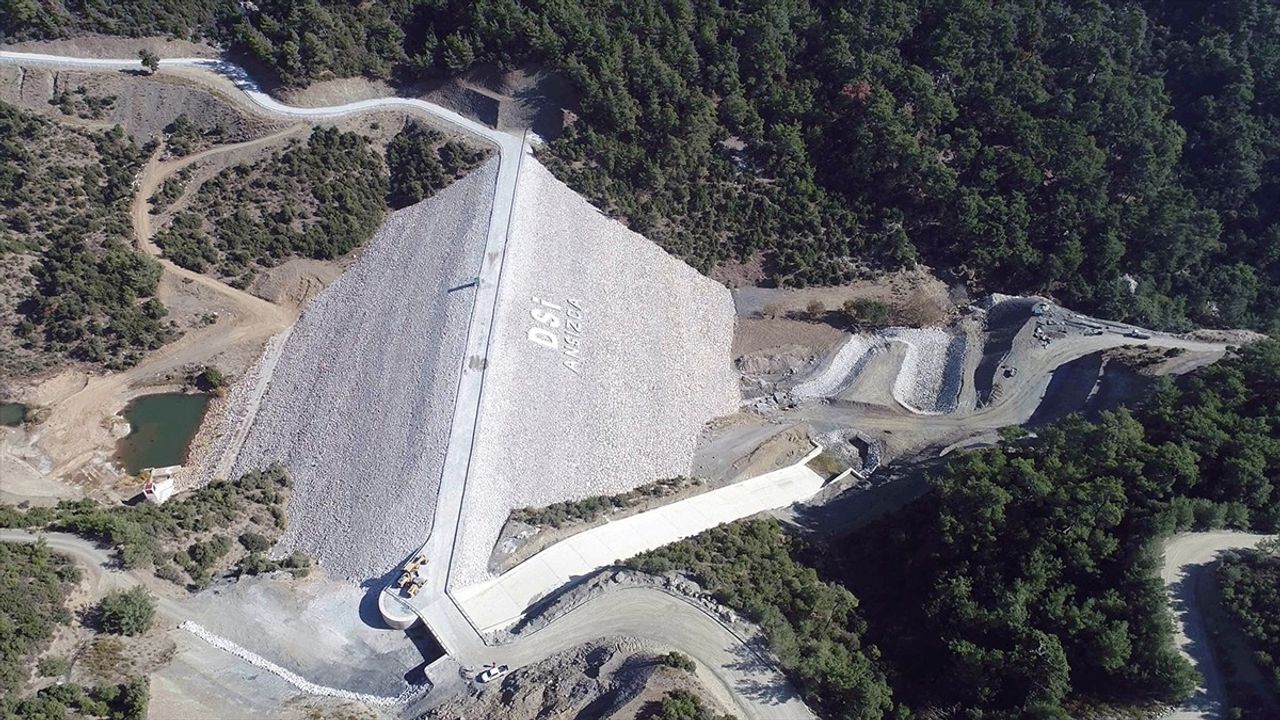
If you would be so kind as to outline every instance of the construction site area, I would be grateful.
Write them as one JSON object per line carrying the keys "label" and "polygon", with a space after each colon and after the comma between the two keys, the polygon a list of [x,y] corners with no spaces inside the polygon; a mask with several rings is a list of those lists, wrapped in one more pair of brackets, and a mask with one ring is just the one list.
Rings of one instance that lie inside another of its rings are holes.
{"label": "construction site area", "polygon": [[[599,210],[538,162],[536,136],[492,127],[427,100],[389,97],[318,107],[290,107],[265,94],[240,70],[208,58],[169,58],[160,69],[217,95],[234,95],[245,140],[307,124],[375,112],[414,114],[494,152],[490,159],[429,198],[390,213],[364,248],[299,285],[282,269],[259,281],[262,296],[277,282],[276,302],[218,285],[238,313],[259,318],[237,334],[231,384],[206,415],[185,468],[175,471],[178,491],[280,464],[293,481],[282,535],[270,554],[306,553],[320,574],[288,590],[257,579],[216,586],[171,604],[178,661],[160,674],[157,692],[174,712],[200,715],[215,711],[222,689],[203,680],[226,654],[245,683],[260,673],[265,695],[227,694],[237,712],[306,714],[295,696],[322,696],[383,713],[452,718],[505,712],[476,676],[487,665],[528,668],[517,704],[535,717],[543,701],[530,689],[558,673],[570,673],[580,688],[559,699],[580,709],[635,707],[650,682],[674,686],[686,681],[626,659],[684,644],[699,662],[697,693],[743,717],[808,717],[809,711],[740,624],[704,597],[628,577],[600,579],[621,560],[733,520],[835,501],[857,504],[891,465],[997,441],[1000,430],[1115,408],[1159,376],[1185,373],[1223,357],[1246,334],[1166,334],[1080,315],[1045,298],[990,295],[971,303],[925,272],[822,289],[725,288]],[[698,480],[633,510],[573,527],[504,566],[493,558],[549,529],[527,523],[518,537],[508,531],[518,511],[628,492],[681,476]],[[40,437],[21,437],[2,461],[22,464],[33,488],[47,475],[48,497],[75,495],[55,470],[95,451],[72,438],[52,438],[71,449],[55,462],[40,454]],[[865,328],[835,308],[872,295],[896,306],[916,305],[918,322]],[[100,405],[133,399],[135,373],[82,381]],[[33,66],[70,64],[86,74],[133,66],[137,61],[9,57]],[[46,386],[41,400],[58,418],[90,401],[68,379],[61,395]],[[173,293],[219,284],[206,276],[172,270]],[[609,696],[601,672],[628,689]],[[193,348],[225,324],[181,342]]]}

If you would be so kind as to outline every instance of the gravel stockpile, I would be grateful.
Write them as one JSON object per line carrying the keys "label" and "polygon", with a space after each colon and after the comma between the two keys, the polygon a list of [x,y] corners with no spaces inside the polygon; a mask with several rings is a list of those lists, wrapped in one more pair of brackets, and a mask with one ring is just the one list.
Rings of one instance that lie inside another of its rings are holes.
{"label": "gravel stockpile", "polygon": [[477,275],[484,246],[497,165],[494,160],[425,201],[393,214],[379,230],[357,263],[313,301],[293,329],[236,463],[236,474],[280,460],[289,470],[296,486],[280,548],[308,552],[335,577],[360,580],[383,574],[419,546],[430,531],[474,290],[447,291]]}
{"label": "gravel stockpile", "polygon": [[[939,328],[893,328],[883,332],[888,340],[905,343],[907,351],[893,386],[893,396],[905,407],[916,412],[927,413],[947,412],[955,407],[964,366],[964,338],[955,338]],[[956,346],[953,340],[960,340]]]}
{"label": "gravel stockpile", "polygon": [[832,396],[843,386],[854,379],[871,353],[880,343],[879,339],[872,335],[860,334],[850,337],[840,348],[828,364],[816,375],[792,389],[791,394],[797,398],[818,398]]}
{"label": "gravel stockpile", "polygon": [[958,335],[951,338],[948,344],[943,369],[943,374],[935,404],[935,411],[942,413],[953,413],[959,405],[960,397],[964,379],[968,346],[966,335]]}
{"label": "gravel stockpile", "polygon": [[480,410],[480,418],[450,585],[458,588],[486,579],[488,558],[510,509],[626,491],[652,480],[689,473],[694,446],[705,421],[738,409],[738,380],[730,359],[735,314],[729,291],[601,213],[527,156],[521,174]]}

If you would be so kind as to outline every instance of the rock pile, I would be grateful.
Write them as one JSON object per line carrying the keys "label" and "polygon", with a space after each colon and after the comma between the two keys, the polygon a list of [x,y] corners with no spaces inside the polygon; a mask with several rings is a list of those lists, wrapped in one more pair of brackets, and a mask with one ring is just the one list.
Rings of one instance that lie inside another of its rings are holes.
{"label": "rock pile", "polygon": [[705,422],[738,409],[738,381],[730,356],[735,311],[728,291],[618,222],[604,216],[532,158],[524,158],[491,345],[451,582],[457,588],[485,580],[489,556],[511,509],[623,492],[656,479],[689,474],[693,450]]}
{"label": "rock pile", "polygon": [[477,275],[484,246],[497,165],[495,160],[422,203],[393,213],[349,271],[313,301],[293,329],[236,463],[235,474],[280,461],[290,470],[295,488],[280,549],[306,551],[335,577],[360,581],[386,572],[423,543],[431,528],[468,324],[473,304],[474,288],[455,289]]}
{"label": "rock pile", "polygon": [[841,388],[852,381],[873,352],[883,343],[875,336],[864,334],[852,335],[840,348],[827,365],[817,375],[791,389],[792,396],[801,399],[828,397],[835,395]]}
{"label": "rock pile", "polygon": [[903,342],[906,346],[906,353],[893,386],[893,395],[898,402],[912,411],[926,413],[941,413],[953,410],[957,400],[964,367],[965,342],[963,337],[953,337],[939,328],[892,328],[883,334],[892,341]]}

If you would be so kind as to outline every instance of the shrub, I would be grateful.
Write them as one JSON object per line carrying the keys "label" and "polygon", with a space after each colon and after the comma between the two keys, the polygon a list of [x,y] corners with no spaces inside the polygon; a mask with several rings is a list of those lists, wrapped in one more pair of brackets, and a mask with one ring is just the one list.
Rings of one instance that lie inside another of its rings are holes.
{"label": "shrub", "polygon": [[212,393],[224,388],[227,384],[227,380],[220,370],[215,367],[207,366],[203,371],[197,374],[194,378],[194,383],[199,390],[208,393]]}
{"label": "shrub", "polygon": [[719,714],[709,708],[695,695],[685,690],[677,689],[668,692],[660,702],[656,712],[653,716],[660,720],[732,720],[732,716]]}
{"label": "shrub", "polygon": [[70,663],[67,658],[59,656],[42,657],[37,664],[37,670],[39,674],[44,677],[53,677],[65,674],[70,667]]}
{"label": "shrub", "polygon": [[259,553],[267,551],[272,546],[272,541],[259,533],[249,532],[239,535],[239,542],[249,553]]}
{"label": "shrub", "polygon": [[889,324],[891,310],[889,306],[883,302],[867,299],[851,299],[843,304],[842,309],[848,321],[861,328],[870,329],[885,327]]}
{"label": "shrub", "polygon": [[99,625],[103,631],[116,634],[132,636],[142,634],[150,628],[155,612],[155,598],[146,590],[140,586],[136,586],[126,591],[115,591],[106,595],[98,606],[99,618]]}
{"label": "shrub", "polygon": [[683,653],[676,651],[672,651],[658,657],[658,662],[662,665],[683,671],[693,673],[696,668],[694,661],[688,656]]}

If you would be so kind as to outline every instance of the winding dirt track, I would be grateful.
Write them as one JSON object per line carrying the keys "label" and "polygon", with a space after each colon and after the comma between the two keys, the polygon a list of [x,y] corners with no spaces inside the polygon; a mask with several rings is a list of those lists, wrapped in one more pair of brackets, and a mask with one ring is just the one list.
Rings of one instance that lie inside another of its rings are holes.
{"label": "winding dirt track", "polygon": [[140,364],[118,373],[88,376],[80,389],[49,404],[50,414],[43,427],[42,446],[55,461],[52,477],[69,476],[98,454],[103,442],[111,442],[101,429],[102,422],[115,413],[132,398],[148,391],[147,385],[178,372],[189,365],[202,363],[222,352],[239,346],[259,346],[272,336],[290,326],[296,318],[296,310],[274,304],[209,277],[180,267],[161,256],[160,250],[151,241],[152,231],[148,200],[166,179],[190,164],[224,153],[270,144],[308,128],[307,124],[295,124],[281,131],[248,142],[217,146],[188,156],[160,163],[154,155],[141,172],[129,214],[139,250],[157,259],[162,269],[162,279],[177,284],[192,284],[222,300],[218,321],[208,327],[190,330],[181,337],[147,354]]}
{"label": "winding dirt track", "polygon": [[[271,144],[301,132],[309,128],[308,124],[299,123],[262,137],[240,143],[217,145],[193,154],[165,161],[159,160],[160,148],[154,153],[142,170],[138,179],[136,192],[131,207],[131,222],[140,251],[158,258],[162,251],[152,243],[151,215],[148,201],[165,181],[181,170],[203,160],[233,151],[248,150]],[[212,283],[231,291],[231,295],[249,295],[219,282]]]}
{"label": "winding dirt track", "polygon": [[1198,602],[1197,587],[1212,581],[1210,575],[1215,558],[1225,550],[1253,547],[1270,536],[1230,532],[1203,532],[1178,535],[1167,542],[1161,576],[1168,589],[1175,622],[1175,641],[1180,651],[1203,677],[1204,681],[1187,701],[1167,716],[1166,720],[1216,720],[1227,717],[1228,704],[1223,677],[1213,655],[1204,618],[1204,612]]}

